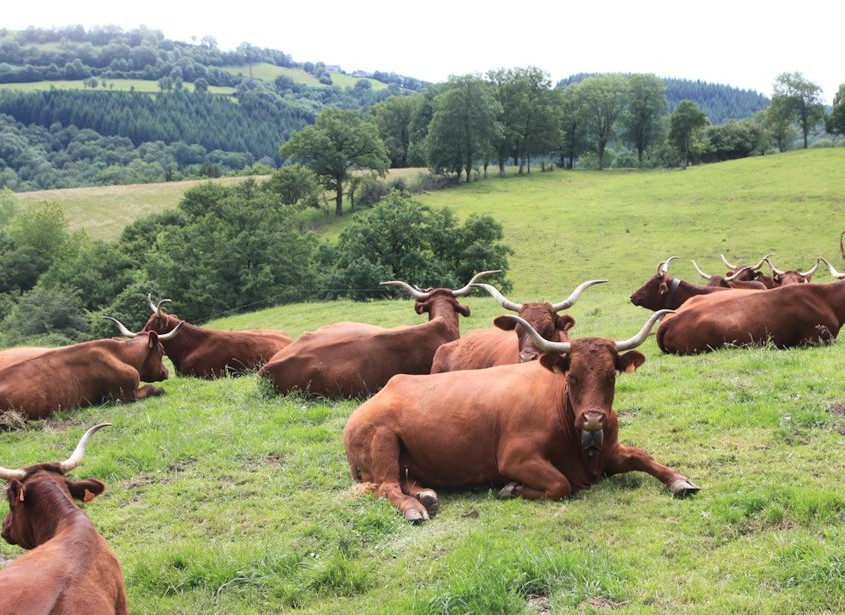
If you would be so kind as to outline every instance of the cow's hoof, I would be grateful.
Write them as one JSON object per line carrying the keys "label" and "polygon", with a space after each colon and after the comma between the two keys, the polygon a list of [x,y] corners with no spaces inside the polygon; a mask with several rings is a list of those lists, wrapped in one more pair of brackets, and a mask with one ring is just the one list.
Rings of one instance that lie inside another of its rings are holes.
{"label": "cow's hoof", "polygon": [[678,479],[670,484],[667,488],[674,497],[684,498],[693,495],[701,489],[686,479]]}
{"label": "cow's hoof", "polygon": [[498,499],[507,499],[511,498],[518,497],[522,489],[522,485],[515,481],[509,483],[501,489],[497,495]]}
{"label": "cow's hoof", "polygon": [[404,516],[406,520],[412,523],[416,524],[421,523],[430,519],[428,514],[425,509],[421,510],[415,508],[405,511]]}
{"label": "cow's hoof", "polygon": [[431,517],[435,516],[439,509],[439,501],[436,492],[430,489],[422,490],[417,494],[417,498],[425,507],[428,513]]}

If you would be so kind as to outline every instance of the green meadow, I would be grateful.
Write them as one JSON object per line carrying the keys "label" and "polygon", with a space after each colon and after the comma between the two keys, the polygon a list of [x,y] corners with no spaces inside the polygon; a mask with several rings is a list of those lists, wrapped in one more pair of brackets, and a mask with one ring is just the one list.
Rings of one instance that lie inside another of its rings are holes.
{"label": "green meadow", "polygon": [[[84,508],[122,563],[130,606],[133,613],[627,613],[837,613],[845,610],[845,488],[840,482],[845,460],[845,353],[842,339],[828,346],[787,350],[732,348],[690,357],[663,355],[651,338],[638,349],[648,357],[638,372],[617,377],[615,405],[623,444],[640,446],[702,487],[696,497],[675,500],[653,477],[636,473],[609,478],[565,501],[500,501],[489,487],[441,493],[440,513],[424,525],[409,525],[387,501],[354,491],[341,440],[345,420],[360,403],[276,396],[253,375],[207,382],[175,376],[164,382],[165,396],[131,404],[110,404],[67,412],[0,433],[0,466],[15,467],[67,457],[86,428],[102,421],[114,424],[93,436],[84,463],[72,476],[100,478],[110,489]],[[659,261],[678,255],[669,272],[697,282],[691,259],[708,273],[724,273],[719,254],[734,262],[755,262],[769,252],[777,268],[809,269],[820,254],[845,269],[839,254],[839,235],[845,226],[845,148],[794,152],[679,170],[542,172],[488,179],[414,197],[430,206],[450,208],[460,217],[488,213],[501,222],[513,253],[509,275],[513,301],[562,300],[583,280],[601,278],[610,282],[588,289],[569,312],[577,320],[572,336],[631,337],[651,313],[629,303],[629,295],[655,273]],[[422,323],[410,299],[298,304],[212,319],[205,326],[224,329],[277,328],[295,335],[341,319],[393,326]],[[105,195],[107,188],[83,189],[72,207],[63,201],[63,193],[21,195],[26,199],[50,198],[62,204],[72,227],[98,234],[103,217],[127,222],[139,214],[129,186],[121,199]],[[503,310],[488,296],[474,293],[463,299],[472,311],[461,330],[487,326]],[[151,210],[175,206],[179,196],[170,184],[144,187]],[[329,219],[322,232],[333,238],[349,221]],[[0,564],[21,554],[20,548],[0,544]],[[813,283],[830,283],[831,275],[820,268]],[[179,313],[179,296],[173,296],[172,311]]]}

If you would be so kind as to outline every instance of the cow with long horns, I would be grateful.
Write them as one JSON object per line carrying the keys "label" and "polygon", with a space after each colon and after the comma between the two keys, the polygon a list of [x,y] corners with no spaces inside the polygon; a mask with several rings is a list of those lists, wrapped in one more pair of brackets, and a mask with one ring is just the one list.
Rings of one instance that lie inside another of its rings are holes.
{"label": "cow with long horns", "polygon": [[129,402],[163,394],[164,389],[148,384],[140,387],[140,382],[155,382],[167,379],[168,373],[162,362],[164,353],[161,343],[178,334],[178,328],[165,335],[149,332],[133,333],[118,322],[121,331],[132,339],[101,339],[53,349],[0,370],[0,414],[13,409],[29,418],[42,418],[56,412],[113,400]]}
{"label": "cow with long horns", "polygon": [[763,275],[758,269],[766,259],[764,257],[757,266],[739,266],[723,275],[708,274],[701,270],[695,260],[692,260],[693,267],[700,276],[707,280],[706,286],[717,286],[730,288],[751,289],[763,290],[773,287],[774,283],[768,286],[763,279]]}
{"label": "cow with long horns", "polygon": [[804,271],[794,270],[780,270],[774,266],[768,256],[764,259],[769,265],[772,271],[772,277],[777,287],[793,284],[801,284],[810,283],[813,275],[819,266],[819,258],[817,258],[813,266],[808,270]]}
{"label": "cow with long horns", "polygon": [[71,480],[64,475],[80,465],[89,439],[94,432],[110,424],[104,423],[90,428],[82,437],[73,453],[66,461],[37,464],[13,470],[0,467],[0,478],[5,480],[9,512],[3,523],[2,536],[5,541],[29,550],[0,571],[0,613],[122,614],[128,613],[124,582],[120,563],[90,520],[73,501],[89,502],[105,491],[105,485],[97,479]]}
{"label": "cow with long horns", "polygon": [[233,331],[210,329],[193,325],[182,320],[174,314],[167,314],[161,306],[172,300],[166,298],[155,304],[149,294],[147,298],[152,313],[143,329],[165,334],[181,324],[181,332],[178,336],[163,343],[165,352],[172,362],[178,375],[212,379],[227,375],[237,376],[256,370],[278,352],[293,342],[293,338],[284,331],[260,329]]}
{"label": "cow with long horns", "polygon": [[472,284],[482,277],[499,271],[484,271],[475,275],[469,283],[460,289],[437,288],[425,291],[401,281],[388,281],[380,284],[398,286],[414,296],[416,314],[428,313],[429,321],[419,325],[385,328],[363,323],[342,322],[324,326],[314,331],[304,333],[292,344],[278,353],[259,370],[259,376],[268,380],[277,392],[283,394],[298,391],[306,395],[332,397],[363,397],[375,393],[395,374],[426,374],[430,372],[435,351],[443,344],[460,338],[458,315],[470,316],[470,308],[459,303],[457,299],[473,291]]}
{"label": "cow with long horns", "polygon": [[353,480],[377,495],[387,497],[410,522],[428,520],[439,508],[436,488],[496,487],[501,498],[561,499],[595,484],[602,476],[644,470],[662,482],[673,495],[686,496],[700,489],[675,469],[658,463],[644,449],[622,446],[618,441],[618,421],[613,408],[616,372],[633,372],[644,363],[646,357],[634,349],[646,340],[654,324],[667,313],[664,309],[653,314],[635,336],[623,342],[589,336],[565,342],[544,341],[521,317],[508,314],[528,331],[537,347],[545,352],[538,361],[467,371],[449,372],[424,376],[397,375],[386,386],[352,413],[342,435]]}
{"label": "cow with long horns", "polygon": [[679,257],[673,256],[658,264],[656,274],[631,294],[630,299],[632,304],[655,311],[662,309],[677,309],[691,297],[716,293],[757,292],[757,290],[737,289],[720,286],[707,286],[695,285],[670,275],[668,269],[670,262]]}
{"label": "cow with long horns", "polygon": [[[460,338],[441,346],[434,355],[431,373],[469,369],[476,369],[535,360],[540,354],[531,337],[520,324],[507,317],[499,316],[493,320],[494,327],[478,329],[467,332]],[[569,330],[575,325],[575,320],[567,314],[558,314],[575,303],[586,288],[608,280],[589,280],[577,286],[567,299],[558,303],[540,302],[517,303],[507,298],[495,287],[489,284],[477,283],[473,285],[483,289],[503,308],[517,313],[533,327],[544,338],[551,341],[565,341],[569,339]]]}

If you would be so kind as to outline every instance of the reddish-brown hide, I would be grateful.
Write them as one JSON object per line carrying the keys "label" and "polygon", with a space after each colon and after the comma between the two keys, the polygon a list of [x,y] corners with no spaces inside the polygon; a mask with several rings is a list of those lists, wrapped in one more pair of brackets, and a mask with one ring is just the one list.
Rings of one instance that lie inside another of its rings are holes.
{"label": "reddish-brown hide", "polygon": [[151,385],[139,386],[141,381],[152,382],[165,380],[168,376],[167,369],[162,365],[163,349],[156,332],[144,332],[129,340],[104,339],[76,344],[44,352],[32,358],[11,365],[0,371],[0,413],[13,409],[30,418],[41,418],[58,411],[115,400],[128,402],[164,393],[163,389]]}
{"label": "reddish-brown hide", "polygon": [[0,469],[0,477],[7,481],[6,489],[9,512],[3,523],[2,538],[29,551],[0,571],[0,613],[60,613],[64,615],[123,614],[128,612],[123,578],[120,564],[87,516],[74,503],[73,499],[88,502],[105,491],[105,485],[95,478],[73,481],[63,476],[81,463],[88,437],[107,423],[90,428],[82,438],[73,455],[65,462],[36,464],[20,470]]}
{"label": "reddish-brown hide", "polygon": [[[535,360],[540,354],[531,337],[519,324],[503,315],[493,320],[495,327],[471,330],[458,339],[442,345],[435,354],[432,365],[431,374],[466,369],[476,369]],[[564,341],[570,339],[569,332],[576,322],[571,316],[558,314],[562,310],[567,309],[575,303],[585,289],[595,284],[607,282],[604,280],[590,280],[579,285],[566,300],[559,303],[539,302],[516,303],[505,297],[492,285],[479,283],[473,285],[483,289],[491,295],[501,307],[516,312],[526,321],[545,339],[553,341]]]}
{"label": "reddish-brown hide", "polygon": [[256,330],[230,331],[209,329],[192,325],[180,319],[174,314],[166,314],[161,306],[170,299],[161,300],[156,306],[148,295],[148,302],[152,310],[152,314],[145,325],[144,330],[167,333],[181,323],[180,334],[163,344],[165,352],[172,362],[178,375],[205,378],[214,378],[226,375],[239,375],[258,369],[279,351],[293,342],[293,338],[283,331],[260,329]]}
{"label": "reddish-brown hide", "polygon": [[385,328],[363,323],[343,322],[328,325],[302,335],[292,344],[278,353],[259,371],[259,375],[269,381],[277,392],[284,394],[294,391],[309,395],[332,397],[365,397],[381,389],[394,374],[426,374],[430,372],[434,354],[441,345],[460,337],[458,315],[470,316],[470,308],[459,303],[457,299],[472,291],[471,284],[482,276],[497,272],[485,271],[475,275],[469,284],[458,290],[444,288],[422,291],[403,282],[382,282],[400,286],[416,297],[415,309],[418,314],[428,313],[430,321],[419,325]]}
{"label": "reddish-brown hide", "polygon": [[[613,407],[616,372],[634,372],[646,359],[640,352],[628,351],[645,341],[654,323],[667,312],[654,313],[636,336],[621,343],[602,338],[581,338],[565,342],[547,342],[534,332],[530,333],[543,354],[539,361],[422,376],[398,375],[391,379],[386,387],[352,413],[344,430],[344,444],[353,479],[390,500],[410,522],[429,519],[438,509],[438,496],[432,488],[464,488],[477,486],[501,488],[500,497],[561,499],[592,485],[603,476],[641,470],[659,479],[673,494],[686,495],[699,490],[683,474],[657,462],[644,450],[621,445],[618,441],[618,422]],[[517,316],[509,316],[531,331],[530,325]]]}

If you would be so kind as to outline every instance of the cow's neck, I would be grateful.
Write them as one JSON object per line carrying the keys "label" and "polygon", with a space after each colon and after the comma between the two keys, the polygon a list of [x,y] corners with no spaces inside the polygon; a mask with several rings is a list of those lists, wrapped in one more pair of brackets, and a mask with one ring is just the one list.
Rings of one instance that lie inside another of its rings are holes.
{"label": "cow's neck", "polygon": [[25,498],[30,500],[27,511],[28,517],[36,521],[31,528],[34,545],[40,545],[52,539],[68,527],[80,523],[90,524],[89,520],[62,489],[52,481],[45,480],[32,482],[26,485]]}
{"label": "cow's neck", "polygon": [[457,338],[459,335],[459,319],[458,314],[455,310],[454,299],[448,299],[444,298],[441,300],[433,302],[429,311],[429,322],[437,318],[441,318],[445,323],[450,332]]}
{"label": "cow's neck", "polygon": [[177,321],[182,323],[177,334],[169,340],[162,342],[162,344],[169,357],[173,353],[186,352],[196,347],[199,342],[205,339],[209,335],[202,328],[192,325],[184,321]]}

